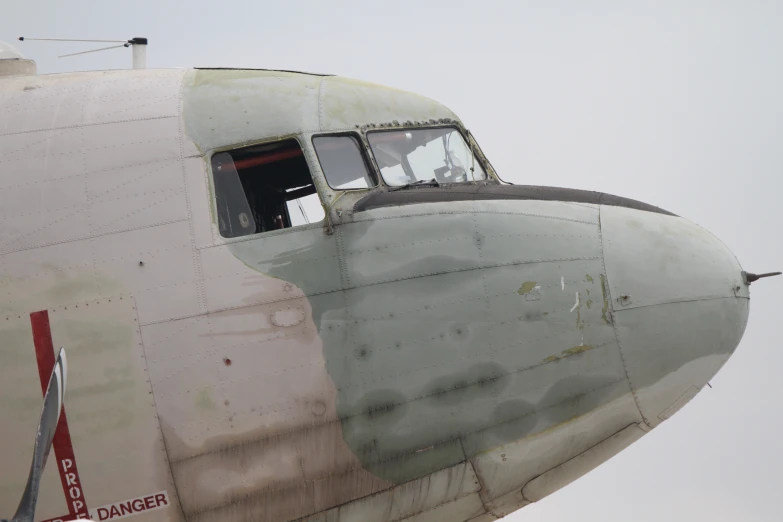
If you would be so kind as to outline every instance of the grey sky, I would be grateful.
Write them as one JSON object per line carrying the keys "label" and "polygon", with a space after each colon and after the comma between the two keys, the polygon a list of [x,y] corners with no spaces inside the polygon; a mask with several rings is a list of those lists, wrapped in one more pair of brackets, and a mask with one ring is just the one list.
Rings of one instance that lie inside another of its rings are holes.
{"label": "grey sky", "polygon": [[[516,183],[542,184],[600,190],[656,204],[701,224],[725,241],[749,271],[783,269],[781,192],[783,168],[783,3],[772,1],[566,2],[438,2],[428,1],[360,2],[149,1],[113,2],[0,0],[0,37],[37,61],[40,73],[130,67],[130,50],[124,49],[58,60],[57,55],[89,49],[95,45],[15,42],[16,36],[119,39],[141,36],[149,37],[148,67],[227,66],[294,69],[341,74],[410,90],[439,100],[457,112],[468,125],[503,178]],[[780,435],[783,358],[779,313],[782,278],[753,284],[750,323],[737,352],[704,392],[666,423],[603,466],[554,495],[505,519],[511,521],[781,521],[778,499],[783,453]]]}

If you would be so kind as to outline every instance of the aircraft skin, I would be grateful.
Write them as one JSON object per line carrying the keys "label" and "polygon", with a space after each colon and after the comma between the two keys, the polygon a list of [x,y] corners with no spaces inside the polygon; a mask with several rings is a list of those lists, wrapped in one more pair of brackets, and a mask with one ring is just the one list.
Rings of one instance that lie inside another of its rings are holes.
{"label": "aircraft skin", "polygon": [[[52,455],[42,481],[36,520],[133,518],[138,521],[485,521],[500,518],[563,487],[620,452],[689,402],[732,355],[748,320],[749,290],[736,257],[712,234],[685,219],[648,205],[598,193],[503,184],[476,145],[476,160],[490,179],[453,186],[335,190],[328,185],[311,138],[320,134],[355,133],[373,170],[378,169],[366,137],[371,130],[450,126],[467,135],[457,115],[438,103],[417,95],[341,77],[265,70],[172,69],[77,73],[0,78],[0,450],[0,517],[14,512],[24,488],[41,401],[41,358],[61,345],[68,349],[69,388]],[[224,238],[219,228],[212,155],[232,149],[291,138],[298,140],[328,216],[325,221],[233,238]]]}

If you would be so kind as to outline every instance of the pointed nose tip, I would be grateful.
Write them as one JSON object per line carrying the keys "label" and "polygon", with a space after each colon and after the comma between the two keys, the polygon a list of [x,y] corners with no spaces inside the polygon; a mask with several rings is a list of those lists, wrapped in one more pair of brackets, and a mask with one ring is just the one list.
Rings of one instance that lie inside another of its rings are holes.
{"label": "pointed nose tip", "polygon": [[738,260],[719,239],[704,229],[680,217],[616,207],[601,207],[601,224],[607,279],[614,310],[613,319],[628,378],[640,410],[648,424],[654,426],[668,418],[697,394],[725,363],[739,344],[747,324],[749,299],[748,289]]}

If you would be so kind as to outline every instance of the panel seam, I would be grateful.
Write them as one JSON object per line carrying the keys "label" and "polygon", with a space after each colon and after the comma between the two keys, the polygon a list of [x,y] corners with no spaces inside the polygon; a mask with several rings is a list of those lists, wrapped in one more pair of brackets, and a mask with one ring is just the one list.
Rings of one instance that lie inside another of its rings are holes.
{"label": "panel seam", "polygon": [[321,78],[319,85],[318,100],[318,123],[319,131],[323,131],[323,118],[324,114],[323,109],[323,97],[325,89],[325,82],[328,77],[325,76]]}
{"label": "panel seam", "polygon": [[617,325],[611,291],[611,286],[609,282],[609,276],[606,267],[603,236],[602,223],[601,206],[599,206],[598,213],[598,230],[599,236],[600,258],[605,279],[604,283],[606,287],[606,291],[609,303],[609,311],[615,339],[617,344],[619,354],[625,375],[635,404],[645,425],[651,430],[652,426],[642,410],[636,390],[633,384],[629,369],[624,356],[619,334],[619,330]]}
{"label": "panel seam", "polygon": [[[350,290],[364,288],[401,281],[411,281],[422,278],[439,276],[492,268],[499,268],[531,264],[555,262],[566,262],[590,260],[598,260],[598,255],[589,257],[563,258],[528,260],[514,260],[509,262],[489,264],[485,266],[473,266],[446,271],[416,275],[408,277],[380,281],[350,286],[343,288],[338,287],[316,292],[309,293],[301,296],[307,298],[343,292]],[[214,313],[240,309],[248,307],[281,302],[297,298],[285,298],[277,301],[263,301],[246,303],[238,306],[228,307],[221,307],[210,310],[206,313]],[[192,318],[204,315],[204,313],[192,313],[143,323],[144,326],[176,320]],[[209,279],[211,280],[220,279],[220,276]]]}
{"label": "panel seam", "polygon": [[168,466],[172,485],[173,486],[180,512],[184,518],[185,513],[179,493],[175,476],[170,457],[169,451],[162,428],[158,411],[157,400],[149,368],[145,345],[141,328],[142,328],[135,296],[131,296],[133,303],[133,307],[136,323],[136,329],[139,335],[139,341],[142,351],[147,381],[152,399],[157,427],[159,431],[166,460],[166,465]]}
{"label": "panel seam", "polygon": [[104,122],[76,124],[58,127],[30,129],[28,130],[10,132],[0,134],[0,137],[26,134],[70,129],[86,127],[91,127],[121,123],[129,123],[139,121],[147,121],[154,120],[169,119],[177,117],[175,114],[170,116],[157,116],[142,118],[134,118],[122,119]]}
{"label": "panel seam", "polygon": [[745,299],[749,301],[750,297],[729,295],[722,296],[718,295],[710,296],[697,297],[653,303],[631,306],[615,311],[616,314],[633,311],[645,308],[678,304],[711,301],[725,299]]}
{"label": "panel seam", "polygon": [[[489,514],[497,519],[502,518],[494,512],[490,506],[491,499],[487,498],[488,492],[485,482],[479,473],[472,459],[466,457],[465,455],[466,461],[471,468],[479,484],[479,488],[478,495],[486,514]],[[462,439],[460,436],[459,441],[463,451],[463,456],[465,453]]]}
{"label": "panel seam", "polygon": [[188,187],[188,179],[186,168],[186,163],[184,157],[184,125],[183,106],[184,102],[183,93],[186,84],[182,80],[178,94],[178,99],[177,108],[180,154],[179,160],[181,165],[183,188],[183,194],[185,198],[186,207],[192,250],[192,259],[194,267],[199,304],[199,309],[202,313],[206,313],[207,309],[205,290],[205,286],[200,251],[195,237],[194,224]]}

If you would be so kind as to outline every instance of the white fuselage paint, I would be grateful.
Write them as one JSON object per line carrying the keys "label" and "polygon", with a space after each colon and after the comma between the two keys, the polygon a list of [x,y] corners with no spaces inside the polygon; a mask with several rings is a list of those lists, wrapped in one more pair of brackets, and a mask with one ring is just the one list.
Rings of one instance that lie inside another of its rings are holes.
{"label": "white fuselage paint", "polygon": [[[26,477],[40,391],[29,313],[48,309],[55,346],[67,346],[70,374],[65,406],[81,481],[79,498],[97,519],[133,518],[140,521],[227,520],[398,521],[417,516],[416,520],[492,520],[558,489],[607,459],[681,407],[719,369],[739,341],[747,314],[747,287],[739,283],[739,265],[715,239],[678,218],[609,207],[530,201],[521,213],[509,202],[435,204],[406,212],[407,219],[423,221],[437,215],[448,224],[472,213],[487,220],[463,228],[490,226],[501,215],[530,227],[543,217],[577,224],[596,233],[604,225],[603,242],[580,245],[592,266],[607,262],[608,283],[590,283],[592,304],[575,292],[583,323],[600,325],[600,335],[578,324],[543,353],[531,350],[513,371],[532,370],[531,379],[514,381],[514,393],[535,405],[558,376],[578,379],[599,371],[617,376],[616,396],[580,416],[545,420],[552,425],[401,485],[369,473],[347,440],[337,407],[338,390],[330,376],[310,299],[347,287],[335,262],[336,277],[318,279],[310,292],[248,266],[235,255],[214,224],[206,154],[222,147],[284,135],[306,135],[392,121],[456,118],[449,110],[427,99],[363,84],[270,72],[265,84],[251,83],[236,72],[231,119],[221,120],[221,106],[210,104],[211,84],[190,109],[215,120],[200,130],[185,128],[183,86],[189,70],[138,70],[18,77],[0,80],[0,384],[3,443],[0,447],[0,516],[14,511]],[[348,266],[358,266],[381,249],[357,229],[369,223],[392,238],[400,209],[381,209],[351,217],[352,206],[362,194],[348,194],[332,209],[331,220],[346,224],[339,249],[321,224],[305,226],[292,235],[269,236],[265,259],[323,244]],[[78,487],[66,468],[46,467],[37,514],[41,519],[61,519],[71,511],[64,487]],[[494,280],[477,280],[474,292],[495,292],[495,313],[518,317],[516,308],[555,300],[562,311],[571,305],[566,293],[548,296],[541,277],[533,288],[542,300],[502,301],[520,296]],[[664,375],[651,375],[649,359],[683,350],[689,345],[716,346]],[[365,266],[351,274],[355,288],[373,289],[391,283]],[[504,267],[511,248],[530,249],[501,239],[480,261]],[[410,107],[408,115],[349,103],[358,96]],[[552,286],[585,277],[580,265],[567,273],[556,266],[544,275]],[[334,198],[310,149],[306,151],[322,197]],[[676,316],[706,323],[704,340],[673,322]],[[689,272],[684,258],[711,266],[706,275]],[[242,110],[268,127],[248,132]],[[241,100],[268,95],[264,110]],[[373,385],[371,374],[356,377],[365,391]],[[670,241],[653,249],[645,235]],[[411,282],[428,273],[406,267]],[[633,298],[625,308],[613,300],[625,294]],[[416,455],[432,455],[440,447],[428,445]],[[536,498],[525,498],[522,488],[529,482]],[[409,367],[398,379],[419,378]],[[626,269],[638,263],[643,276]],[[454,304],[469,301],[455,292]]]}

